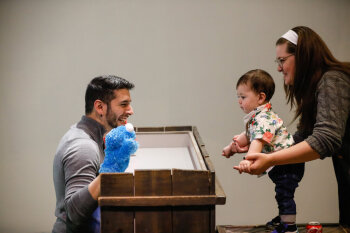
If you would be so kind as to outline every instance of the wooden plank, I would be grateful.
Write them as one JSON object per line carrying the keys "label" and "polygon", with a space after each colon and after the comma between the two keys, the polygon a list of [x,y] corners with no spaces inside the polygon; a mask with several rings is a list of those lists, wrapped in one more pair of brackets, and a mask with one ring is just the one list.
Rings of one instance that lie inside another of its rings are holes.
{"label": "wooden plank", "polygon": [[[207,233],[211,232],[210,219],[210,211],[209,206],[179,206],[177,207],[173,207],[173,233],[184,233],[182,232],[191,233]],[[215,226],[212,227],[215,229]]]}
{"label": "wooden plank", "polygon": [[[218,233],[245,233],[250,232],[252,233],[271,232],[271,230],[266,229],[265,225],[251,226],[243,226],[223,225],[219,225],[221,226],[217,226],[217,229]],[[323,232],[324,233],[348,233],[350,232],[350,228],[345,228],[337,224],[322,224]],[[306,233],[306,225],[304,224],[297,224],[298,228],[299,233]]]}
{"label": "wooden plank", "polygon": [[209,156],[205,157],[204,156],[204,160],[207,167],[210,172],[215,172],[215,169],[213,164],[209,157]]}
{"label": "wooden plank", "polygon": [[166,207],[162,207],[156,206],[158,207],[139,207],[135,208],[135,232],[138,233],[171,233],[172,231],[172,221],[171,207],[167,206]]}
{"label": "wooden plank", "polygon": [[165,131],[192,131],[192,126],[166,126],[165,129]]}
{"label": "wooden plank", "polygon": [[[144,199],[148,196],[167,196],[171,195],[171,170],[135,170],[135,197],[141,196],[140,200]],[[135,233],[144,233],[149,232],[149,233],[172,232],[171,215],[171,206],[165,206],[161,207],[145,207],[135,208]],[[153,199],[155,204],[160,201]]]}
{"label": "wooden plank", "polygon": [[161,132],[178,131],[192,131],[193,127],[191,126],[166,126],[162,127],[135,127],[135,132]]}
{"label": "wooden plank", "polygon": [[101,207],[101,232],[106,233],[113,233],[117,232],[130,233],[134,233],[134,211],[132,207],[128,207],[102,206],[101,201],[103,197],[120,196],[134,196],[134,181],[133,174],[129,173],[101,173],[101,196],[99,199],[99,203]]}
{"label": "wooden plank", "polygon": [[[180,233],[184,232],[191,233],[196,233],[211,232],[211,228],[216,226],[211,226],[210,213],[210,205],[203,206],[181,206],[173,207],[173,233]],[[205,171],[183,170],[173,169],[172,184],[173,182],[173,195],[209,195],[209,171]]]}
{"label": "wooden plank", "polygon": [[114,207],[106,206],[101,206],[101,232],[104,233],[114,233],[118,232],[129,233],[134,233],[134,212],[133,208]]}
{"label": "wooden plank", "polygon": [[196,165],[194,170],[207,170],[207,167],[205,163],[203,155],[202,155],[200,150],[198,146],[198,144],[192,132],[189,132],[188,135],[190,139],[188,143],[190,144],[188,149],[192,152],[190,153],[193,157],[193,159],[198,161],[199,168]]}
{"label": "wooden plank", "polygon": [[217,200],[216,199],[216,204],[220,205],[224,205],[226,202],[226,195],[218,179],[216,177],[215,180],[216,178],[215,188],[215,192]]}
{"label": "wooden plank", "polygon": [[180,206],[203,205],[215,205],[217,202],[217,195],[197,195],[191,196],[185,195],[187,196],[146,196],[124,197],[101,197],[99,200],[99,205],[102,206],[137,206],[141,207],[152,206],[177,206],[182,205]]}
{"label": "wooden plank", "polygon": [[194,136],[201,153],[202,156],[204,160],[204,162],[206,166],[210,172],[211,173],[210,178],[210,194],[215,194],[215,170],[213,165],[210,159],[209,160],[209,155],[205,147],[204,143],[201,138],[197,129],[197,127],[193,127],[193,134]]}
{"label": "wooden plank", "polygon": [[133,189],[134,178],[132,173],[101,173],[101,196],[133,196],[134,194],[134,187]]}
{"label": "wooden plank", "polygon": [[[193,126],[193,134],[197,142],[197,143],[200,148],[205,146],[205,145],[202,139],[199,134],[198,130],[196,126]],[[207,155],[202,153],[202,155],[206,156]]]}
{"label": "wooden plank", "polygon": [[216,209],[215,205],[212,205],[208,208],[210,208],[210,233],[215,233],[216,219],[216,214],[215,209]]}
{"label": "wooden plank", "polygon": [[164,132],[164,127],[136,127],[136,132]]}
{"label": "wooden plank", "polygon": [[173,191],[173,195],[208,195],[209,193],[209,171],[197,170],[187,170],[173,169],[172,182]]}
{"label": "wooden plank", "polygon": [[210,179],[209,177],[210,181],[209,179],[210,185],[210,194],[215,194],[215,192],[216,184],[215,186],[216,179],[214,167],[210,159],[208,158],[210,157],[204,157],[204,161],[210,173]]}
{"label": "wooden plank", "polygon": [[135,196],[167,196],[171,195],[171,170],[135,170]]}

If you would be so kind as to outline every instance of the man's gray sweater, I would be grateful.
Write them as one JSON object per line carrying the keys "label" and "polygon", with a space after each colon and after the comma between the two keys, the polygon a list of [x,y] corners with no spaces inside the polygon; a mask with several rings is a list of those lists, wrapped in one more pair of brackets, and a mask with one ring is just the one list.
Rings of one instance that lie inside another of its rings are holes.
{"label": "man's gray sweater", "polygon": [[92,213],[97,207],[97,201],[93,199],[88,190],[88,185],[97,177],[100,164],[104,159],[103,144],[103,136],[105,132],[104,127],[94,120],[85,116],[83,116],[80,122],[72,126],[66,134],[62,138],[58,146],[53,163],[53,177],[56,194],[56,207],[55,214],[57,218],[53,228],[52,232],[56,233],[75,232],[88,232],[83,228],[87,227],[88,223],[91,219]]}

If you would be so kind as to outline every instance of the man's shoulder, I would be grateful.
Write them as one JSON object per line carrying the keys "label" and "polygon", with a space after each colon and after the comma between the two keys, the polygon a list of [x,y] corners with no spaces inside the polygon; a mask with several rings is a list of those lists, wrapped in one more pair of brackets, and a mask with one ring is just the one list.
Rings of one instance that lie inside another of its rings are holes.
{"label": "man's shoulder", "polygon": [[98,146],[96,142],[83,130],[79,128],[77,128],[75,123],[75,125],[71,126],[70,128],[64,135],[61,139],[57,149],[56,154],[63,157],[74,152],[98,151]]}
{"label": "man's shoulder", "polygon": [[77,124],[75,124],[70,127],[70,128],[64,135],[61,140],[68,141],[73,141],[80,140],[85,141],[83,140],[93,141],[89,135],[82,129],[77,127]]}

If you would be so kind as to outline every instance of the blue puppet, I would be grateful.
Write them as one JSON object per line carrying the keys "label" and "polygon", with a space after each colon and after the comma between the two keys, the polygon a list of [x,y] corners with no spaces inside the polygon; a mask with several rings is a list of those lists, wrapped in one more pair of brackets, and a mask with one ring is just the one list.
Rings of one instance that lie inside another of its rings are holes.
{"label": "blue puppet", "polygon": [[138,150],[139,143],[135,140],[136,136],[133,125],[128,123],[124,126],[120,126],[111,130],[105,137],[105,147],[106,145],[105,153],[105,157],[103,162],[101,165],[99,172],[101,173],[124,172],[127,167],[128,167],[130,159],[130,155],[136,152],[137,148]]}
{"label": "blue puppet", "polygon": [[[138,148],[139,144],[136,140],[135,142],[136,135],[132,124],[128,123],[124,126],[120,126],[111,130],[105,137],[105,147],[106,145],[104,162],[101,165],[99,172],[103,173],[124,172],[128,166],[130,159],[130,155],[136,152]],[[89,226],[92,232],[96,233],[100,233],[100,209],[99,207],[92,213],[92,219]]]}

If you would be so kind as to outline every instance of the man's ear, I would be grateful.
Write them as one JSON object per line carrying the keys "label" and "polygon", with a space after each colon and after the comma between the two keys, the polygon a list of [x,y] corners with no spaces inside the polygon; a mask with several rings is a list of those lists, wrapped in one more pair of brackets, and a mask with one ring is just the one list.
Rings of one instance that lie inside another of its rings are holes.
{"label": "man's ear", "polygon": [[101,100],[97,99],[96,101],[95,99],[94,105],[94,109],[99,116],[100,116],[104,115],[106,111],[106,107],[107,105],[103,102]]}
{"label": "man's ear", "polygon": [[266,98],[266,94],[264,92],[260,92],[259,95],[258,103],[261,105],[265,102]]}

